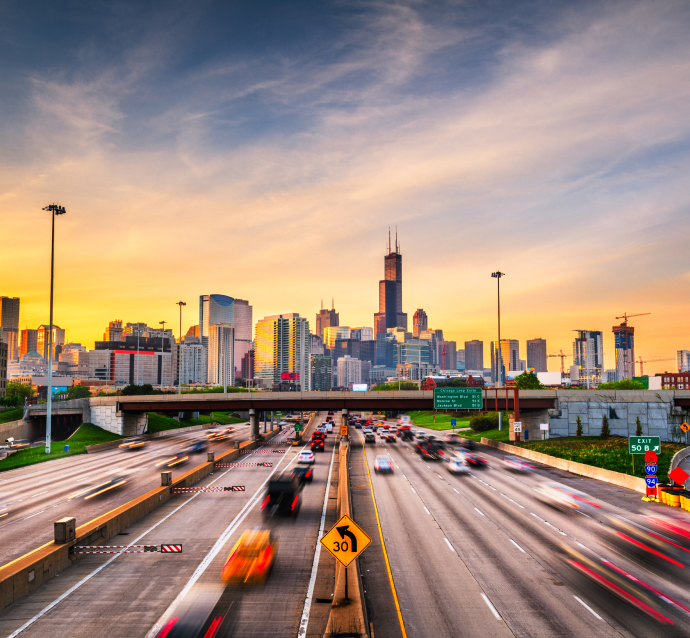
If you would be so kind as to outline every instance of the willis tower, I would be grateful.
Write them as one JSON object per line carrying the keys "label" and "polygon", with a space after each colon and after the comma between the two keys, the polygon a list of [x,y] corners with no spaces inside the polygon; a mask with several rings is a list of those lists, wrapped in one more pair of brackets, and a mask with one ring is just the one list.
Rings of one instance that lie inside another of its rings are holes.
{"label": "willis tower", "polygon": [[402,257],[399,248],[396,229],[396,239],[395,252],[391,247],[390,230],[389,234],[388,253],[384,258],[384,280],[379,281],[379,312],[374,315],[375,334],[385,334],[388,328],[401,328],[407,331],[407,314],[402,312]]}

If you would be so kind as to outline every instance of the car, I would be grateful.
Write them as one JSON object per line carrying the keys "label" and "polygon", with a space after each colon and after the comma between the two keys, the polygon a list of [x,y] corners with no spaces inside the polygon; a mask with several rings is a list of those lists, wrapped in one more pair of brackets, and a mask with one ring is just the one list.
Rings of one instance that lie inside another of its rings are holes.
{"label": "car", "polygon": [[423,440],[424,439],[427,437],[427,434],[423,431],[420,430],[416,432],[416,435],[417,439]]}
{"label": "car", "polygon": [[[119,448],[127,450],[141,450],[144,446],[146,444],[146,440],[140,437],[136,437],[127,441],[119,446]],[[14,439],[8,439],[9,447],[20,447],[22,444],[13,446]]]}
{"label": "car", "polygon": [[373,433],[373,430],[371,428],[367,427],[365,429],[364,427],[363,433],[366,434],[364,435]]}
{"label": "car", "polygon": [[312,482],[313,478],[314,472],[313,468],[304,466],[297,465],[293,470],[291,474],[292,477],[296,477],[301,483],[308,482]]}
{"label": "car", "polygon": [[471,467],[487,468],[490,467],[490,463],[484,458],[470,451],[464,449],[460,451],[459,456],[465,460]]}
{"label": "car", "polygon": [[387,442],[396,442],[396,435],[394,434],[395,433],[389,432],[384,437]]}
{"label": "car", "polygon": [[355,421],[354,427],[357,429],[362,429],[363,426],[362,426],[361,422],[357,421],[356,423]]}
{"label": "car", "polygon": [[446,435],[445,439],[446,443],[455,445],[457,444],[461,444],[463,437],[462,438],[459,434],[453,433],[449,433],[451,434]]}
{"label": "car", "polygon": [[380,455],[375,458],[374,466],[375,472],[386,473],[393,473],[393,464],[390,457],[384,455]]}
{"label": "car", "polygon": [[298,456],[298,463],[303,464],[315,464],[315,458],[313,452],[310,450],[302,450]]}
{"label": "car", "polygon": [[86,500],[105,494],[126,484],[128,479],[128,476],[115,476],[108,480],[91,486],[67,497],[67,500],[71,500],[75,498],[82,498]]}
{"label": "car", "polygon": [[321,440],[325,440],[326,436],[326,433],[317,431],[312,434],[311,439],[312,441],[317,439]]}
{"label": "car", "polygon": [[327,433],[332,433],[333,431],[333,424],[334,423],[330,422],[326,425],[326,429]]}
{"label": "car", "polygon": [[425,458],[432,460],[444,460],[448,458],[443,449],[443,442],[436,440],[428,440],[426,441],[420,441],[416,446],[418,453]]}
{"label": "car", "polygon": [[512,471],[523,472],[530,472],[536,468],[525,460],[525,459],[511,455],[504,458],[504,463],[507,469]]}
{"label": "car", "polygon": [[580,510],[584,509],[589,511],[595,508],[600,509],[600,505],[596,504],[592,498],[584,492],[558,482],[545,482],[535,489],[538,494],[538,499],[545,503],[563,511],[571,511],[576,509]]}
{"label": "car", "polygon": [[366,443],[374,443],[376,442],[376,438],[374,434],[375,433],[369,432],[364,434],[364,439]]}
{"label": "car", "polygon": [[262,584],[270,574],[274,563],[277,545],[277,541],[270,530],[247,530],[242,534],[230,553],[223,567],[221,577],[224,582],[239,585]]}
{"label": "car", "polygon": [[325,445],[323,440],[321,439],[315,439],[311,441],[310,446],[311,450],[315,452],[319,451],[323,452],[325,449]]}
{"label": "car", "polygon": [[470,469],[468,464],[466,460],[460,456],[452,456],[449,460],[447,467],[448,471],[455,474],[464,474],[469,473]]}
{"label": "car", "polygon": [[304,483],[299,477],[285,474],[282,474],[269,481],[264,499],[261,505],[261,512],[264,519],[275,516],[280,516],[294,518],[298,515],[301,504],[300,494],[303,488]]}

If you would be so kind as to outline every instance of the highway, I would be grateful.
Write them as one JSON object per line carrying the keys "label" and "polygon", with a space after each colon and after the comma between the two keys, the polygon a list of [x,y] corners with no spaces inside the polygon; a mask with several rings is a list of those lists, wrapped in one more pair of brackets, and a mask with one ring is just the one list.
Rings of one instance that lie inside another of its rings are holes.
{"label": "highway", "polygon": [[[156,467],[156,464],[185,449],[193,442],[207,438],[204,430],[180,433],[171,430],[168,435],[148,441],[144,447],[134,450],[115,449],[89,454],[77,455],[0,473],[0,543],[0,566],[53,539],[53,522],[65,516],[74,516],[79,526],[159,486],[161,469],[171,469],[174,476],[206,461],[206,452],[193,453],[187,462],[171,468]],[[91,486],[99,485],[115,477],[120,477],[127,482],[117,488],[89,499],[84,496],[69,498]],[[234,424],[236,431],[225,441],[211,444],[208,451],[224,451],[230,448],[233,441],[249,440],[249,424]]]}
{"label": "highway", "polygon": [[[182,554],[144,553],[140,554],[83,556],[75,565],[0,613],[0,636],[35,636],[66,637],[97,636],[126,637],[154,635],[173,618],[187,619],[198,614],[220,616],[226,619],[214,636],[296,636],[303,617],[321,519],[327,497],[328,476],[333,462],[336,436],[328,436],[325,452],[316,453],[315,479],[303,489],[301,510],[297,519],[262,519],[260,509],[268,477],[295,467],[299,446],[288,446],[284,433],[271,442],[284,440],[287,444],[265,446],[241,458],[242,463],[271,461],[274,467],[237,467],[218,470],[196,486],[245,485],[245,492],[203,493],[177,496],[112,540],[113,544],[145,544],[182,543]],[[220,579],[221,570],[233,545],[244,529],[269,526],[277,540],[277,558],[272,574],[264,586],[238,589],[223,586]],[[311,614],[319,628],[308,626],[309,634],[324,635],[326,615]]]}
{"label": "highway", "polygon": [[[409,442],[384,443],[378,436],[375,444],[364,444],[361,429],[353,431],[352,472],[363,466],[366,457],[406,636],[427,636],[689,636],[690,631],[690,605],[688,581],[678,570],[657,569],[616,550],[602,532],[606,514],[628,515],[646,506],[636,493],[537,464],[534,473],[511,473],[503,465],[504,453],[480,445],[479,453],[490,462],[490,469],[473,469],[471,475],[452,475],[442,461],[424,461]],[[586,580],[563,558],[562,543],[598,560],[606,559],[669,597],[651,596],[665,620],[653,617]],[[390,584],[385,569],[363,570],[365,589],[379,593],[373,622],[376,638],[402,635],[401,623],[396,621]],[[538,500],[536,489],[545,481],[558,481],[590,494],[601,507],[565,513]],[[394,460],[394,474],[375,474],[375,455],[387,455]],[[360,516],[366,516],[367,506],[360,492]],[[377,622],[377,615],[387,618],[385,623]],[[658,510],[668,515],[669,507]]]}

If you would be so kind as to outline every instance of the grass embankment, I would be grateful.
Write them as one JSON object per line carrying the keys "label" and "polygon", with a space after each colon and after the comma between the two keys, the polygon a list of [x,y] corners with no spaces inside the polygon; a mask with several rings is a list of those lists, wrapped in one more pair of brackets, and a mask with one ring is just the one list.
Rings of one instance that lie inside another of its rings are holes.
{"label": "grass embankment", "polygon": [[11,409],[0,412],[0,424],[8,423],[13,421],[20,420],[23,416],[24,407],[19,407]]}
{"label": "grass embankment", "polygon": [[[633,474],[632,457],[628,452],[628,439],[623,437],[612,437],[604,440],[599,437],[586,437],[582,436],[523,443],[520,446],[553,456],[642,478],[645,478],[644,465],[644,455],[635,455],[635,471]],[[670,468],[671,459],[676,452],[686,446],[682,444],[669,443],[661,442],[661,452],[658,456],[658,468],[657,475],[660,482],[668,482],[667,472]]]}
{"label": "grass embankment", "polygon": [[456,418],[456,424],[455,429],[469,427],[469,417],[454,417],[444,413],[435,413],[432,411],[414,411],[409,413],[409,415],[414,425],[436,430],[452,430],[451,419]]}
{"label": "grass embankment", "polygon": [[199,425],[209,424],[215,422],[224,425],[228,425],[247,421],[241,418],[229,416],[229,412],[213,412],[213,418],[207,415],[200,415],[199,421],[195,418],[185,419],[181,419],[179,422],[173,418],[156,413],[149,412],[148,415],[148,424],[147,433],[151,433]]}
{"label": "grass embankment", "polygon": [[[84,453],[88,446],[124,438],[102,429],[90,423],[83,423],[70,438],[64,441],[51,441],[51,454],[45,454],[45,446],[41,445],[16,451],[0,461],[0,471],[14,469],[47,461]],[[64,451],[64,445],[69,445],[69,451]]]}

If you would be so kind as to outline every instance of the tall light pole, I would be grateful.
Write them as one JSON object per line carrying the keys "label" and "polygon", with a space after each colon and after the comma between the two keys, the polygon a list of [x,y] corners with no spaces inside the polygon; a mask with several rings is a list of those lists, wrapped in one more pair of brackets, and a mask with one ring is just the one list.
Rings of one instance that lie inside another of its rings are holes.
{"label": "tall light pole", "polygon": [[66,212],[65,208],[58,205],[52,204],[42,209],[42,210],[51,212],[52,222],[51,251],[51,267],[50,290],[50,318],[48,348],[49,352],[48,382],[47,395],[46,430],[45,453],[49,454],[51,450],[51,419],[52,397],[52,375],[53,353],[53,294],[54,272],[54,240],[55,216],[65,214]]}
{"label": "tall light pole", "polygon": [[[163,381],[163,357],[164,351],[165,329],[165,325],[168,321],[161,321],[158,323],[162,325],[162,344],[161,367],[161,373],[160,388],[162,391]],[[171,371],[172,369],[172,351],[171,353]]]}
{"label": "tall light pole", "polygon": [[[182,312],[182,307],[187,305],[184,301],[180,301],[176,303],[180,309],[180,339],[179,344],[180,346],[178,350],[179,351],[178,362],[177,361],[178,367],[178,393],[181,394],[181,376],[180,372],[181,364],[181,360],[180,362],[182,351],[181,352],[182,340],[182,326],[181,322]],[[172,351],[171,356],[172,358]]]}
{"label": "tall light pole", "polygon": [[[501,383],[501,373],[503,365],[502,360],[501,338],[500,331],[500,278],[506,274],[499,271],[491,273],[492,277],[497,279],[498,289],[498,333],[497,356],[495,356],[497,375],[497,386],[500,387]],[[499,431],[502,429],[501,412],[497,410],[498,412],[498,421]]]}

